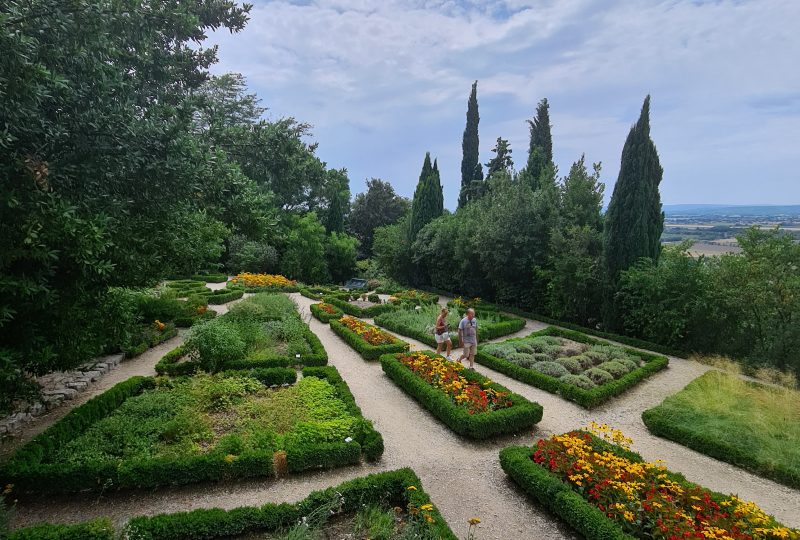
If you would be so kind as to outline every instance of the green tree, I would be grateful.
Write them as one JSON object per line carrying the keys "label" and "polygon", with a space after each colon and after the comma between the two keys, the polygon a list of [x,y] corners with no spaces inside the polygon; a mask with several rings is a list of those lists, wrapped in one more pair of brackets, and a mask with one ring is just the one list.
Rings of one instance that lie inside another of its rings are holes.
{"label": "green tree", "polygon": [[422,170],[412,203],[410,217],[408,233],[409,243],[413,242],[420,230],[428,223],[443,214],[443,193],[437,164],[431,166],[430,153],[426,153]]}
{"label": "green tree", "polygon": [[201,132],[214,132],[240,126],[250,126],[257,123],[266,109],[260,106],[261,101],[254,92],[249,94],[246,79],[241,73],[226,73],[219,76],[213,76],[200,86],[194,94],[197,101],[198,110],[194,117],[196,128]]}
{"label": "green tree", "polygon": [[[466,118],[466,126],[463,134],[462,147],[461,178],[461,187],[459,197],[458,206],[463,207],[482,190],[476,189],[474,182],[483,181],[483,174],[480,168],[479,153],[479,133],[478,126],[480,118],[479,117],[477,97],[477,80],[472,85],[471,93],[468,99]],[[480,170],[480,177],[475,175]]]}
{"label": "green tree", "polygon": [[376,228],[394,223],[404,215],[410,207],[410,201],[396,194],[391,184],[376,178],[367,181],[367,189],[365,193],[360,193],[356,195],[352,204],[348,222],[348,229],[360,242],[360,248],[366,256],[371,256],[374,233]]}
{"label": "green tree", "polygon": [[615,299],[620,273],[643,257],[657,260],[661,249],[660,243],[664,218],[661,206],[659,187],[663,173],[656,148],[650,136],[650,95],[645,100],[638,120],[631,129],[623,148],[620,171],[605,218],[604,229],[604,290],[603,319],[607,330],[618,331],[622,329],[620,311]]}
{"label": "green tree", "polygon": [[315,213],[311,212],[301,217],[292,217],[292,225],[286,241],[286,247],[281,260],[282,273],[288,277],[309,283],[325,283],[329,281],[330,277],[326,261],[326,235],[324,226],[320,223]]}
{"label": "green tree", "polygon": [[487,178],[490,178],[495,175],[501,173],[511,176],[513,169],[512,151],[507,140],[498,137],[495,146],[492,150],[496,155],[486,164],[487,170]]}
{"label": "green tree", "polygon": [[602,208],[605,185],[600,180],[601,163],[593,163],[593,170],[591,174],[587,171],[584,154],[580,159],[572,164],[569,174],[564,179],[561,192],[563,222],[568,225],[587,226],[598,231],[602,231]]}
{"label": "green tree", "polygon": [[358,241],[355,237],[342,233],[333,232],[328,236],[326,248],[326,259],[328,267],[332,280],[336,283],[340,283],[352,277],[356,267],[356,260]]}
{"label": "green tree", "polygon": [[549,116],[549,103],[545,97],[538,103],[536,114],[533,120],[528,120],[530,135],[529,154],[526,166],[520,174],[521,178],[530,184],[535,191],[550,179],[555,177],[555,167],[553,161],[551,126]]}
{"label": "green tree", "polygon": [[327,207],[324,214],[324,223],[327,232],[344,232],[346,216],[350,206],[350,197],[349,180],[346,169],[328,170],[326,184],[329,193]]}
{"label": "green tree", "polygon": [[408,230],[410,221],[410,212],[402,217],[394,224],[379,227],[374,230],[373,255],[379,266],[387,276],[401,283],[409,283],[413,276],[413,268]]}

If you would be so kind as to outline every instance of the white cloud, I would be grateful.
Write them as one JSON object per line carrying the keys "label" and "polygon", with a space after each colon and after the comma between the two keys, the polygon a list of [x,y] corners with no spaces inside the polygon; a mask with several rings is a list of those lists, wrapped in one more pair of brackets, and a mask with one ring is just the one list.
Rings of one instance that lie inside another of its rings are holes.
{"label": "white cloud", "polygon": [[256,3],[249,26],[240,35],[214,34],[210,41],[220,43],[221,62],[216,71],[242,71],[274,115],[291,115],[315,124],[321,155],[333,165],[349,167],[356,190],[366,176],[382,176],[394,182],[402,193],[411,194],[424,150],[440,155],[448,206],[453,206],[459,180],[460,144],[470,83],[478,78],[483,161],[498,134],[511,140],[519,167],[525,160],[527,129],[524,122],[542,96],[550,98],[556,157],[562,172],[584,151],[590,160],[602,160],[609,194],[617,171],[621,147],[646,93],[653,93],[652,130],[666,172],[662,190],[666,202],[748,202],[748,187],[757,181],[760,200],[786,201],[787,192],[800,201],[793,157],[800,128],[797,100],[800,95],[800,42],[796,30],[800,7],[796,0],[703,1],[597,0],[500,0],[486,1],[408,0],[314,0],[298,3],[282,1]]}

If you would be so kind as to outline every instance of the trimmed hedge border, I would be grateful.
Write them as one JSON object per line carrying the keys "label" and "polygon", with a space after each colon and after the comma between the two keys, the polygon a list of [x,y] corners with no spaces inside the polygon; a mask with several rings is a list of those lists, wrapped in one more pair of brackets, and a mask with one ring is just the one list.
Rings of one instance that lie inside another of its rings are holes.
{"label": "trimmed hedge border", "polygon": [[[396,354],[389,354],[381,357],[381,364],[384,371],[397,385],[457,434],[476,439],[485,439],[496,435],[514,433],[531,427],[540,421],[543,415],[542,406],[510,391],[499,384],[491,383],[490,387],[501,392],[509,392],[509,399],[512,403],[511,407],[494,411],[470,415],[466,409],[455,404],[441,391],[426,382],[401,363]],[[462,374],[467,380],[482,383],[487,382],[487,378],[473,371],[464,370]],[[421,351],[431,357],[440,356],[430,351]]]}
{"label": "trimmed hedge border", "polygon": [[243,288],[231,288],[229,289],[220,289],[212,292],[207,299],[209,304],[215,305],[224,304],[237,299],[242,298],[245,292]]}
{"label": "trimmed hedge border", "polygon": [[624,532],[621,527],[558,478],[532,460],[530,447],[516,446],[503,449],[500,453],[500,463],[504,472],[532,498],[559,517],[588,540],[633,540],[634,537]]}
{"label": "trimmed hedge border", "polygon": [[144,340],[137,345],[124,348],[123,351],[125,358],[133,358],[138,356],[150,349],[178,335],[177,325],[173,323],[168,323],[166,328],[164,330],[158,337],[157,343],[153,344]]}
{"label": "trimmed hedge border", "polygon": [[362,356],[366,360],[371,361],[379,359],[384,354],[401,352],[409,350],[409,344],[397,338],[395,343],[380,345],[371,345],[363,339],[356,333],[352,331],[337,320],[332,319],[329,323],[332,330],[339,336],[352,348]]}
{"label": "trimmed hedge border", "polygon": [[[563,321],[510,306],[486,303],[481,309],[492,309],[508,313],[529,319],[575,331],[616,342],[636,348],[682,358],[686,358],[693,352],[632,337],[616,334],[582,326],[574,323]],[[459,296],[455,292],[434,288],[425,288],[419,287],[423,290],[446,296]]]}
{"label": "trimmed hedge border", "polygon": [[300,287],[295,285],[296,286],[271,286],[249,287],[245,287],[244,291],[248,293],[275,292],[292,293],[296,292],[300,292]]}
{"label": "trimmed hedge border", "polygon": [[[780,464],[763,462],[755,455],[735,447],[729,446],[705,433],[695,431],[690,428],[673,422],[669,414],[665,414],[661,404],[642,413],[642,420],[652,434],[668,439],[706,455],[745,469],[759,475],[773,480],[793,488],[800,489],[800,472],[788,468]],[[715,372],[711,371],[697,378],[708,376]],[[759,383],[750,383],[757,386]]]}
{"label": "trimmed hedge border", "polygon": [[[153,488],[161,486],[259,476],[274,475],[273,452],[255,451],[240,454],[234,461],[227,461],[223,455],[213,453],[175,458],[145,459],[118,463],[92,463],[77,465],[58,463],[41,463],[53,451],[82,433],[91,425],[112,413],[127,399],[155,386],[155,378],[137,376],[122,382],[71,411],[68,415],[18,450],[0,470],[1,485],[13,484],[19,492],[44,494],[131,488]],[[305,369],[304,375],[326,379],[334,388],[338,397],[345,403],[350,413],[360,420],[351,442],[320,443],[285,448],[289,473],[294,473],[312,469],[325,469],[360,463],[362,455],[370,462],[379,459],[383,452],[383,438],[363,416],[348,387],[335,368],[330,366]],[[278,368],[223,372],[227,375],[250,375],[268,386],[296,381],[295,370]]]}
{"label": "trimmed hedge border", "polygon": [[334,306],[335,313],[331,314],[321,309],[318,304],[310,304],[310,310],[311,314],[317,319],[323,323],[327,324],[332,320],[337,320],[341,318],[344,314],[343,312]]}
{"label": "trimmed hedge border", "polygon": [[[497,313],[503,320],[497,323],[491,324],[482,324],[480,321],[480,312],[476,316],[479,322],[478,333],[478,340],[481,341],[489,340],[512,334],[521,330],[525,327],[526,321],[520,318],[508,316]],[[376,324],[391,331],[417,340],[431,347],[437,347],[434,335],[423,332],[419,332],[402,325],[394,323],[391,319],[391,314],[377,316],[374,320]],[[455,338],[457,342],[457,335]]]}
{"label": "trimmed hedge border", "polygon": [[103,518],[76,524],[51,524],[45,523],[11,531],[7,540],[113,540],[117,537],[111,519]]}
{"label": "trimmed hedge border", "polygon": [[398,309],[398,307],[391,304],[381,304],[375,305],[365,308],[361,308],[334,296],[326,295],[324,301],[333,305],[345,313],[360,318],[372,318],[380,314]]}
{"label": "trimmed hedge border", "polygon": [[[598,406],[607,400],[624,392],[644,379],[666,367],[669,362],[667,357],[647,353],[636,349],[624,348],[625,351],[644,360],[645,364],[620,378],[589,390],[563,383],[555,378],[531,369],[524,368],[508,361],[485,353],[480,346],[475,359],[478,363],[525,383],[555,394],[589,409]],[[583,343],[604,345],[608,343],[575,331],[550,326],[527,337],[546,336],[556,336]]]}
{"label": "trimmed hedge border", "polygon": [[310,299],[320,301],[326,296],[330,296],[339,298],[345,300],[350,297],[350,293],[347,291],[339,290],[335,287],[301,287],[299,292],[303,296]]}
{"label": "trimmed hedge border", "polygon": [[207,274],[196,274],[191,276],[191,280],[203,281],[207,283],[223,283],[228,281],[228,275],[221,273],[211,273]]}

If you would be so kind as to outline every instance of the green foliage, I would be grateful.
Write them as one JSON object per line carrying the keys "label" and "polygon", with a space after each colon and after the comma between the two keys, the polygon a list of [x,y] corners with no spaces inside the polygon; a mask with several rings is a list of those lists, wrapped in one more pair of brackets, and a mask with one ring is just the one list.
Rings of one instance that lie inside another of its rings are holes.
{"label": "green foliage", "polygon": [[661,239],[664,218],[661,206],[659,187],[663,173],[656,148],[650,136],[650,95],[645,100],[638,121],[631,129],[623,149],[620,171],[605,218],[604,229],[604,272],[605,286],[603,312],[604,325],[608,330],[617,331],[622,330],[621,309],[615,297],[620,274],[642,258],[657,260],[661,250]]}
{"label": "green foliage", "polygon": [[174,237],[167,240],[172,248],[171,254],[175,261],[171,266],[171,270],[180,275],[191,275],[204,268],[212,267],[216,265],[224,251],[223,239],[229,234],[228,228],[220,221],[214,218],[204,211],[197,211],[183,210],[173,216],[173,221],[164,233]]}
{"label": "green foliage", "polygon": [[247,350],[247,344],[243,339],[236,324],[226,318],[217,318],[196,325],[191,329],[185,340],[185,349],[199,364],[202,369],[211,372],[218,371],[226,364],[244,357]]}
{"label": "green foliage", "polygon": [[395,223],[408,212],[410,205],[409,200],[396,194],[391,184],[376,178],[367,180],[367,191],[359,194],[354,198],[348,220],[348,230],[359,240],[361,252],[366,255],[371,255],[375,229]]}
{"label": "green foliage", "polygon": [[702,453],[747,469],[759,475],[795,488],[800,487],[800,412],[796,405],[800,396],[794,391],[744,381],[735,374],[728,374],[712,370],[694,380],[682,390],[664,400],[660,405],[644,412],[641,417],[650,431],[657,435],[677,442]]}
{"label": "green foliage", "polygon": [[265,386],[295,381],[295,372],[287,369],[254,370],[174,379],[131,378],[79,407],[16,453],[0,472],[0,478],[22,492],[69,492],[79,490],[155,486],[271,474],[274,450],[286,450],[290,471],[357,463],[362,453],[370,460],[378,459],[383,450],[382,438],[362,416],[348,388],[333,367],[304,372],[304,378],[293,387],[274,391]]}
{"label": "green foliage", "polygon": [[332,320],[337,320],[341,318],[344,314],[343,312],[334,306],[333,308],[334,312],[333,314],[327,312],[321,309],[318,304],[311,304],[310,309],[311,314],[316,318],[322,322],[327,324]]}
{"label": "green foliage", "polygon": [[98,519],[77,524],[40,524],[13,531],[8,535],[8,540],[114,540],[116,536],[112,522],[106,518]]}
{"label": "green foliage", "polygon": [[510,177],[513,170],[513,161],[511,155],[512,151],[507,140],[498,137],[495,146],[492,150],[496,155],[486,164],[487,170],[487,179],[497,175]]}
{"label": "green foliage", "polygon": [[311,283],[329,281],[329,274],[325,260],[326,242],[325,228],[318,220],[316,214],[312,213],[307,214],[302,217],[294,219],[286,243],[287,247],[283,254],[281,263],[282,273],[288,277]]}
{"label": "green foliage", "polygon": [[[499,392],[509,393],[508,398],[512,405],[502,409],[470,415],[466,408],[453,403],[446,394],[432,386],[401,363],[394,354],[387,354],[380,358],[383,371],[402,389],[456,433],[473,439],[486,439],[497,435],[515,433],[533,426],[541,420],[543,412],[541,405],[530,401],[487,379],[474,371],[465,371],[461,374],[468,380],[482,384],[486,383]],[[437,356],[432,352],[425,352],[432,357]]]}
{"label": "green foliage", "polygon": [[279,256],[276,248],[262,240],[249,240],[243,235],[234,235],[228,238],[226,269],[230,272],[236,274],[243,272],[262,273],[271,273],[276,271],[278,267]]}
{"label": "green foliage", "polygon": [[426,153],[421,174],[413,197],[409,221],[408,236],[409,242],[413,242],[422,228],[443,213],[443,195],[438,166],[431,166],[430,153]]}
{"label": "green foliage", "polygon": [[[462,147],[461,176],[461,185],[458,203],[459,208],[464,206],[476,196],[474,181],[483,182],[483,176],[479,160],[479,133],[478,129],[479,119],[477,96],[477,80],[472,85],[467,107],[466,120],[466,126],[463,134]],[[481,172],[479,180],[476,175],[477,170]]]}
{"label": "green foliage", "polygon": [[356,266],[356,260],[358,241],[355,237],[343,233],[333,232],[328,236],[325,251],[325,258],[331,278],[334,282],[343,282],[353,276]]}
{"label": "green foliage", "polygon": [[555,175],[555,167],[553,161],[551,126],[549,116],[549,103],[545,97],[537,105],[536,115],[533,120],[527,120],[530,132],[529,155],[525,169],[520,172],[520,178],[531,186],[534,192],[548,183],[550,178]]}
{"label": "green foliage", "polygon": [[337,320],[330,320],[330,328],[345,341],[350,346],[355,350],[366,360],[371,361],[379,359],[382,355],[390,353],[403,352],[408,350],[409,344],[401,340],[397,339],[392,343],[377,345],[373,345],[364,340],[363,338],[342,324]]}
{"label": "green foliage", "polygon": [[391,304],[382,304],[374,305],[362,308],[343,299],[332,296],[325,296],[324,301],[332,305],[349,315],[360,318],[372,318],[380,314],[396,310],[398,307]]}
{"label": "green foliage", "polygon": [[344,233],[346,214],[348,213],[350,205],[350,197],[349,182],[346,169],[340,170],[328,170],[327,173],[326,187],[329,192],[327,208],[322,216],[322,220],[327,233]]}
{"label": "green foliage", "polygon": [[[511,377],[549,392],[557,394],[586,408],[593,408],[613,397],[620,394],[668,365],[668,358],[632,349],[609,345],[579,332],[550,326],[525,338],[512,339],[499,344],[490,344],[480,347],[476,356],[477,362]],[[553,347],[553,341],[540,341],[550,336],[558,337],[590,345],[590,349],[573,357],[588,369],[579,376],[569,372],[558,362],[543,361],[528,368],[511,361],[511,351],[527,345],[538,351],[547,351],[552,359],[561,354],[561,346]],[[596,362],[585,362],[593,354],[598,364],[613,359],[628,372],[617,379],[605,370],[590,366]],[[641,358],[643,365],[630,365],[628,357]],[[544,371],[537,370],[536,365],[548,364]],[[587,378],[592,384],[587,385]]]}

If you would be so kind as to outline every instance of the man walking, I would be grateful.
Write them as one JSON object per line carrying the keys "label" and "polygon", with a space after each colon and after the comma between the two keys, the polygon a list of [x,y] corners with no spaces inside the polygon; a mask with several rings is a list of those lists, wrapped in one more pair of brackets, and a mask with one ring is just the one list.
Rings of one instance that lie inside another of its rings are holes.
{"label": "man walking", "polygon": [[458,331],[459,341],[464,350],[458,361],[462,362],[467,358],[469,361],[469,369],[474,370],[474,363],[477,346],[477,335],[478,323],[476,318],[474,309],[471,308],[467,310],[465,317],[459,322]]}

